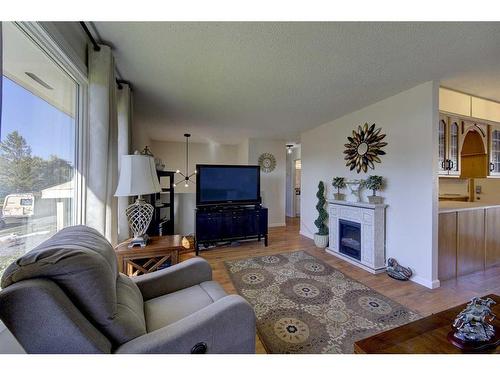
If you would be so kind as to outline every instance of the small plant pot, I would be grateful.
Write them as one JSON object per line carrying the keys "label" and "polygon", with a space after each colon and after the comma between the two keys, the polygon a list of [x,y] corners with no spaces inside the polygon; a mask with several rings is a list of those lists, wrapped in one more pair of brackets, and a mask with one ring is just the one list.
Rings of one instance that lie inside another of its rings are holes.
{"label": "small plant pot", "polygon": [[380,196],[376,196],[372,195],[373,196],[368,196],[368,199],[369,203],[374,204],[382,204],[384,202],[384,198]]}
{"label": "small plant pot", "polygon": [[329,236],[327,235],[314,234],[314,242],[316,246],[316,247],[321,248],[323,249],[327,247],[328,243]]}
{"label": "small plant pot", "polygon": [[334,199],[337,200],[341,201],[345,200],[345,194],[341,193],[334,193]]}

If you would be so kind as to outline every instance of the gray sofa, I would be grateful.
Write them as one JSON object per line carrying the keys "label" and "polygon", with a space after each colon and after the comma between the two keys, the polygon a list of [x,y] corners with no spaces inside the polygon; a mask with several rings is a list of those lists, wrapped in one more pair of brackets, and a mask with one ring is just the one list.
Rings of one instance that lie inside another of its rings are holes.
{"label": "gray sofa", "polygon": [[96,231],[84,226],[74,226],[62,230],[9,266],[2,277],[0,296],[0,318],[28,353],[255,353],[255,316],[252,308],[241,296],[227,295],[218,283],[212,281],[212,272],[208,263],[200,258],[194,258],[160,271],[132,278],[119,273],[115,253],[109,242]]}

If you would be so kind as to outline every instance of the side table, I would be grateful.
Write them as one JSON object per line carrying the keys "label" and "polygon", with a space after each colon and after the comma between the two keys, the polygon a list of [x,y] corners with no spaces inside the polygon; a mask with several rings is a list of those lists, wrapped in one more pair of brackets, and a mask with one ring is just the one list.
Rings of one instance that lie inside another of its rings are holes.
{"label": "side table", "polygon": [[131,248],[128,247],[130,240],[123,242],[115,247],[115,252],[117,256],[119,271],[129,276],[135,276],[148,273],[153,272],[161,268],[166,264],[174,265],[178,263],[179,259],[179,252],[188,249],[182,243],[183,236],[177,235],[170,235],[168,236],[158,236],[150,237],[150,241],[146,247],[142,248],[138,246]]}

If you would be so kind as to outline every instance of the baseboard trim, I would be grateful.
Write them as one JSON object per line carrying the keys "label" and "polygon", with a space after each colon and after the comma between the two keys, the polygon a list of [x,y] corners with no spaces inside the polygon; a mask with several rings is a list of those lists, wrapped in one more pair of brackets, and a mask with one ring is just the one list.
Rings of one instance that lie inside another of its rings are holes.
{"label": "baseboard trim", "polygon": [[414,275],[410,280],[416,283],[426,287],[430,289],[435,289],[440,287],[440,281],[438,280],[429,280],[421,277],[417,275]]}
{"label": "baseboard trim", "polygon": [[385,272],[386,268],[387,267],[385,267],[378,269],[374,269],[367,266],[344,255],[328,248],[327,249],[326,247],[325,252],[336,257],[340,259],[356,266],[364,270],[373,274],[377,274]]}
{"label": "baseboard trim", "polygon": [[282,222],[280,223],[272,223],[268,224],[268,227],[282,227],[286,226],[286,223]]}
{"label": "baseboard trim", "polygon": [[313,235],[307,232],[300,230],[299,234],[306,237],[310,239],[314,239]]}

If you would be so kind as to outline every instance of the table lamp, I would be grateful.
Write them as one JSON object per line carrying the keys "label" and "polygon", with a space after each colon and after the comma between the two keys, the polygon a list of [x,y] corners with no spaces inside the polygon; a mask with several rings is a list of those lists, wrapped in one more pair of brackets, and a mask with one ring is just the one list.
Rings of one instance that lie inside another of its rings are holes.
{"label": "table lamp", "polygon": [[127,207],[125,211],[129,225],[134,237],[127,246],[131,247],[138,246],[145,247],[148,241],[148,237],[146,232],[153,216],[154,208],[151,204],[147,203],[141,196],[156,193],[162,190],[157,175],[153,156],[137,154],[131,155],[123,155],[121,158],[121,164],[118,185],[115,194],[116,197],[125,196],[137,196],[136,201]]}

